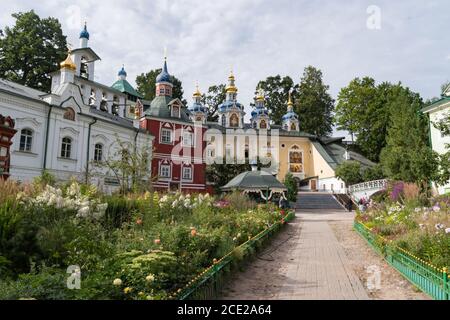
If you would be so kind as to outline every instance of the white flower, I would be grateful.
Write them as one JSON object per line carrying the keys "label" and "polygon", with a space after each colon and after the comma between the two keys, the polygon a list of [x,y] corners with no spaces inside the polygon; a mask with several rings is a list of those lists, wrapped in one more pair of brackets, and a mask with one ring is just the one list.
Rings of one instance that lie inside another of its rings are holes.
{"label": "white flower", "polygon": [[151,274],[147,276],[146,279],[147,282],[153,282],[155,280],[155,276],[152,274]]}
{"label": "white flower", "polygon": [[440,223],[439,223],[435,225],[435,227],[437,230],[441,230],[445,228],[445,225],[444,225]]}
{"label": "white flower", "polygon": [[118,278],[113,281],[113,285],[117,286],[121,286],[122,284],[122,280],[119,278]]}
{"label": "white flower", "polygon": [[88,207],[83,207],[78,210],[77,217],[83,217],[83,218],[88,216],[90,212],[90,208]]}
{"label": "white flower", "polygon": [[449,234],[450,232],[450,228],[446,228],[445,231],[446,234]]}

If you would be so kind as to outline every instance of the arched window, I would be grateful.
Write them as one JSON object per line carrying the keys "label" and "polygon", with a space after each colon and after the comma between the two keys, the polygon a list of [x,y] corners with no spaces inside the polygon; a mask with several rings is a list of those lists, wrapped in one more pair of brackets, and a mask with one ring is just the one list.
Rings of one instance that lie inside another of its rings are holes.
{"label": "arched window", "polygon": [[260,129],[267,129],[267,124],[265,120],[261,120],[260,123]]}
{"label": "arched window", "polygon": [[68,137],[64,137],[62,140],[61,151],[61,158],[63,158],[70,159],[71,157],[72,139]]}
{"label": "arched window", "polygon": [[75,111],[71,108],[67,108],[65,112],[63,117],[68,120],[75,121]]}
{"label": "arched window", "polygon": [[87,57],[82,56],[81,58],[80,71],[80,76],[86,79],[90,78],[89,77],[89,73],[88,62],[86,58]]}
{"label": "arched window", "polygon": [[292,131],[296,131],[297,129],[296,124],[294,123],[291,124],[291,129]]}
{"label": "arched window", "polygon": [[119,100],[117,96],[114,96],[113,99],[112,109],[112,113],[117,116],[119,116]]}
{"label": "arched window", "polygon": [[33,131],[30,129],[23,129],[21,130],[20,143],[19,150],[25,152],[31,152],[32,150],[33,135]]}
{"label": "arched window", "polygon": [[239,127],[239,120],[238,116],[234,113],[233,113],[230,118],[230,127]]}
{"label": "arched window", "polygon": [[91,91],[89,99],[89,106],[94,106],[96,101],[96,94],[94,89],[91,89]]}
{"label": "arched window", "polygon": [[294,145],[295,146],[292,146],[289,152],[289,171],[293,173],[302,173],[303,171],[303,153],[298,146]]}
{"label": "arched window", "polygon": [[96,145],[95,143],[94,154],[94,161],[99,162],[101,162],[103,159],[103,145],[99,143],[97,143]]}
{"label": "arched window", "polygon": [[221,122],[223,127],[227,126],[226,125],[226,119],[225,115],[222,115]]}
{"label": "arched window", "polygon": [[100,110],[106,112],[108,112],[107,100],[106,93],[103,92],[102,95],[102,100],[100,104]]}

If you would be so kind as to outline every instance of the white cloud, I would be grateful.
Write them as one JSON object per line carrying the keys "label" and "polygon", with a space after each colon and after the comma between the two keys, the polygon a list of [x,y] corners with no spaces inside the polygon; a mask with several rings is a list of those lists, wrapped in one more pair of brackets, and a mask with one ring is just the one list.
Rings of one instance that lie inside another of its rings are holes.
{"label": "white cloud", "polygon": [[[450,26],[446,14],[447,0],[386,1],[306,1],[283,0],[277,1],[259,0],[219,1],[185,0],[181,1],[152,0],[104,1],[84,0],[77,3],[80,14],[79,30],[83,21],[87,20],[91,38],[90,45],[102,58],[96,69],[96,80],[106,84],[112,83],[121,65],[125,64],[131,83],[139,73],[162,66],[164,46],[168,47],[169,71],[182,80],[188,102],[197,80],[204,91],[210,85],[225,82],[232,66],[236,75],[240,101],[248,106],[252,99],[257,81],[274,74],[289,75],[298,81],[305,66],[310,64],[322,69],[326,81],[331,87],[331,92],[335,98],[339,89],[356,76],[373,76],[378,81],[401,81],[426,98],[438,95],[442,83],[449,79],[450,69],[444,31]],[[0,0],[2,9],[0,27],[12,24],[11,13],[23,10],[35,9],[41,16],[54,16],[59,18],[71,44],[78,44],[78,30],[73,27],[73,18],[67,11],[74,12],[74,2],[52,0],[15,2]],[[366,28],[367,7],[375,3],[381,10],[381,30],[370,30]]]}

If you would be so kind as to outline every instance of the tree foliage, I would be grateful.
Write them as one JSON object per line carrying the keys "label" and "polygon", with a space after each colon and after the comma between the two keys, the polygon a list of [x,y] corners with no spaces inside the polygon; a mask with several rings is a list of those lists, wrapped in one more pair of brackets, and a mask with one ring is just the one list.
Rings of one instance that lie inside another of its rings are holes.
{"label": "tree foliage", "polygon": [[438,156],[428,145],[428,121],[420,112],[423,105],[422,101],[418,95],[412,95],[409,91],[397,87],[398,91],[394,99],[390,100],[388,107],[390,111],[390,118],[391,120],[386,140],[386,146],[381,153],[381,162],[384,172],[390,179],[408,182],[424,183],[435,179],[438,167]]}
{"label": "tree foliage", "polygon": [[285,187],[286,185],[287,191],[287,200],[291,202],[296,202],[298,193],[298,185],[292,174],[293,173],[288,172],[285,177],[284,182]]}
{"label": "tree foliage", "polygon": [[333,120],[334,100],[328,92],[330,86],[323,84],[323,76],[322,71],[311,66],[305,67],[305,69],[298,88],[299,92],[295,104],[295,110],[299,116],[300,126],[300,130],[312,134],[319,136],[325,136],[331,134],[333,125]]}
{"label": "tree foliage", "polygon": [[[450,179],[450,144],[447,144],[446,147],[447,151],[439,156],[439,172],[436,181],[437,185],[443,185],[447,184]],[[450,136],[450,112],[444,116],[444,117],[434,124],[435,127],[441,131],[443,136]]]}
{"label": "tree foliage", "polygon": [[225,89],[226,87],[223,83],[218,85],[214,85],[209,87],[207,93],[204,93],[201,100],[204,105],[208,107],[208,116],[207,121],[218,122],[218,116],[217,112],[218,110],[218,106],[226,99],[226,94]]}
{"label": "tree foliage", "polygon": [[357,161],[350,161],[350,160],[344,162],[337,167],[335,171],[335,175],[340,179],[345,182],[346,185],[348,186],[362,182],[363,180],[361,172],[361,164]]}
{"label": "tree foliage", "polygon": [[259,88],[265,91],[266,106],[269,111],[271,115],[271,120],[280,125],[283,116],[287,111],[287,103],[288,99],[289,91],[292,91],[292,97],[295,101],[297,97],[298,85],[294,84],[294,82],[291,77],[287,76],[282,77],[279,75],[271,76],[262,81],[259,82],[255,90],[255,96]]}
{"label": "tree foliage", "polygon": [[[136,77],[135,81],[137,86],[137,91],[145,97],[143,98],[150,101],[154,99],[156,92],[156,77],[161,73],[162,69],[161,68],[157,69],[154,69],[146,73],[142,73]],[[183,90],[182,83],[179,79],[172,75],[173,92],[172,96],[181,100],[185,106],[187,102],[183,97],[184,92]]]}
{"label": "tree foliage", "polygon": [[230,181],[239,174],[252,169],[249,164],[226,164],[224,160],[224,163],[222,164],[215,163],[207,166],[206,173],[207,181],[214,184],[215,189],[216,192],[220,192],[220,188],[227,184]]}
{"label": "tree foliage", "polygon": [[66,36],[63,35],[60,22],[55,18],[49,17],[42,20],[32,9],[31,11],[22,13],[22,12],[11,15],[16,19],[14,27],[5,27],[5,29],[0,31],[0,77],[45,92],[49,92],[51,88],[51,82],[50,73],[59,69],[59,63],[64,60],[67,54],[67,49]]}

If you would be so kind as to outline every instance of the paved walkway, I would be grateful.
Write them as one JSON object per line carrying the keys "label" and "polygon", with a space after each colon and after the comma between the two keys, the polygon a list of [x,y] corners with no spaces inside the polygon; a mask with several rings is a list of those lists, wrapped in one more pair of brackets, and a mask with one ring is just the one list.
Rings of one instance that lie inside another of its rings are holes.
{"label": "paved walkway", "polygon": [[[343,249],[338,242],[327,221],[353,219],[353,214],[340,210],[336,211],[328,210],[315,211],[311,210],[297,213],[297,218],[277,237],[269,248],[259,256],[259,259],[251,263],[246,271],[239,274],[225,291],[224,299],[308,299],[313,300],[340,299],[368,299],[368,296],[361,282],[351,268]],[[266,259],[268,255],[271,259]]]}

